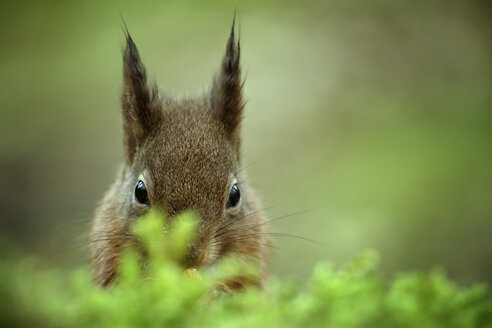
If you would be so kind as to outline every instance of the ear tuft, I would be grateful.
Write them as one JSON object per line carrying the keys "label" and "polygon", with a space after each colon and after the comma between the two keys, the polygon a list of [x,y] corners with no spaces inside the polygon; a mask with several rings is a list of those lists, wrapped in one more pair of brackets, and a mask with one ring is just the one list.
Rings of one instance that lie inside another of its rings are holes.
{"label": "ear tuft", "polygon": [[214,109],[223,123],[227,131],[232,134],[237,130],[242,118],[242,114],[244,106],[242,91],[242,84],[240,70],[240,45],[239,38],[236,45],[234,32],[235,28],[235,15],[233,21],[229,38],[226,47],[226,52],[223,58],[220,74],[214,80],[211,95],[211,102]]}
{"label": "ear tuft", "polygon": [[144,141],[146,137],[159,123],[161,116],[161,108],[156,85],[149,87],[147,84],[146,70],[141,60],[136,46],[127,30],[125,30],[126,42],[126,46],[123,55],[123,76],[124,80],[122,98],[122,109],[124,124],[125,144],[127,159],[130,163],[137,149]]}

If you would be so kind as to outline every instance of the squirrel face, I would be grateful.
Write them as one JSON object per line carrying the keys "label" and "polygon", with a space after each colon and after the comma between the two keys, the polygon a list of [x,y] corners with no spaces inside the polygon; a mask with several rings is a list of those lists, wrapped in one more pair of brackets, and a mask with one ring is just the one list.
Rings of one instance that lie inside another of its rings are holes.
{"label": "squirrel face", "polygon": [[[125,156],[125,162],[117,180],[96,211],[91,234],[92,261],[95,280],[99,285],[106,285],[115,278],[117,261],[123,245],[122,239],[111,236],[127,236],[129,232],[129,222],[151,208],[163,208],[171,217],[186,209],[195,209],[201,216],[197,241],[191,248],[186,264],[190,266],[199,266],[212,264],[223,255],[235,252],[250,256],[264,266],[265,258],[264,246],[270,242],[264,233],[264,219],[257,207],[257,203],[240,170],[240,123],[244,106],[240,73],[240,44],[235,42],[233,24],[219,74],[215,77],[210,93],[204,97],[178,100],[159,95],[156,86],[148,84],[145,69],[135,44],[127,31],[123,62],[123,82],[122,104]],[[246,231],[244,235],[237,235],[240,230]],[[247,221],[241,219],[248,217]]]}
{"label": "squirrel face", "polygon": [[155,131],[149,134],[143,144],[138,146],[129,165],[129,174],[125,204],[129,205],[132,216],[139,216],[144,211],[150,208],[162,208],[171,217],[186,209],[193,209],[201,214],[199,239],[188,259],[188,265],[198,265],[213,262],[212,252],[206,250],[211,248],[210,236],[218,225],[226,223],[228,217],[232,217],[241,211],[242,202],[241,195],[242,184],[239,175],[239,158],[237,146],[231,136],[227,134],[222,123],[215,116],[215,109],[204,102],[191,101],[171,102],[163,102],[159,124],[155,126]]}

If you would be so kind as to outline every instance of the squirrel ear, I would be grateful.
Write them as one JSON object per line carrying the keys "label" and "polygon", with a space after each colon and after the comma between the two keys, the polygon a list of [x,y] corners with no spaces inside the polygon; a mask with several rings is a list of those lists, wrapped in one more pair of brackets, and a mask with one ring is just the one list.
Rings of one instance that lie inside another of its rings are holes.
{"label": "squirrel ear", "polygon": [[126,29],[126,46],[123,55],[123,78],[122,107],[125,149],[127,161],[131,163],[137,149],[143,142],[148,134],[158,125],[161,118],[161,106],[156,85],[155,84],[151,87],[147,86],[146,70],[140,59],[138,51],[128,31]]}
{"label": "squirrel ear", "polygon": [[235,132],[238,127],[242,117],[242,112],[245,104],[243,100],[242,91],[242,83],[240,75],[240,44],[238,39],[237,46],[235,43],[234,31],[235,27],[235,16],[234,18],[230,35],[226,47],[226,52],[223,58],[220,74],[215,77],[211,93],[211,103],[218,116],[223,123],[227,131],[231,134]]}

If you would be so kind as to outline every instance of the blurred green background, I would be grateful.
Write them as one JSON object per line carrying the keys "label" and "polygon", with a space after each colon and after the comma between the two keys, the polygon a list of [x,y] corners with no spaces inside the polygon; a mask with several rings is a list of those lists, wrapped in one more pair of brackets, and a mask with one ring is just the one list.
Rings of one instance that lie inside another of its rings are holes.
{"label": "blurred green background", "polygon": [[244,166],[265,207],[276,205],[267,214],[272,218],[312,209],[275,222],[274,231],[306,237],[317,242],[278,236],[273,257],[273,271],[276,275],[306,277],[320,258],[342,263],[369,247],[382,253],[382,271],[388,276],[399,270],[425,269],[443,264],[451,277],[466,285],[473,281],[492,281],[492,8],[489,1],[237,1],[13,1],[0,3],[0,187],[1,232],[18,245],[54,263],[70,266],[88,263],[87,233],[94,208],[112,181],[123,156],[119,99],[121,84],[121,53],[124,39],[120,14],[124,17],[150,74],[167,93],[182,96],[205,93],[220,63],[235,7],[239,21],[247,103],[243,132]]}

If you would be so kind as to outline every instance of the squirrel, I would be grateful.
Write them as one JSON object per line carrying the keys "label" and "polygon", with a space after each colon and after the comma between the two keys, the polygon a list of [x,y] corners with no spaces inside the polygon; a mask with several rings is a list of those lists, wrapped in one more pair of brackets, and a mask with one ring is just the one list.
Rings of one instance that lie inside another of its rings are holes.
{"label": "squirrel", "polygon": [[235,41],[234,30],[234,19],[219,74],[214,77],[210,93],[204,96],[195,98],[174,99],[158,93],[156,84],[147,82],[146,71],[134,42],[125,26],[126,45],[123,54],[123,87],[121,99],[122,107],[125,160],[118,173],[116,179],[96,209],[90,234],[93,278],[96,284],[103,287],[112,284],[118,277],[118,262],[122,251],[131,236],[131,222],[152,208],[164,208],[170,218],[187,209],[194,209],[200,214],[196,241],[190,247],[186,260],[187,268],[198,268],[212,265],[225,256],[237,254],[244,256],[258,265],[259,273],[253,282],[240,276],[222,284],[225,291],[235,291],[251,284],[261,287],[267,275],[268,267],[268,250],[271,245],[266,219],[252,190],[247,184],[245,175],[241,167],[241,142],[240,129],[244,107],[240,63],[240,43]]}

